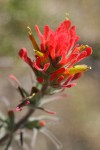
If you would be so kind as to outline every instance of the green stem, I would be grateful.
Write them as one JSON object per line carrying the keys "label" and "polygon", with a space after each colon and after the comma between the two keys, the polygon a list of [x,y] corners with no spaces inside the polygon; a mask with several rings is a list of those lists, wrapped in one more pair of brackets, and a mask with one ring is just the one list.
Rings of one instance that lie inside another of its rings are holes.
{"label": "green stem", "polygon": [[[30,116],[34,113],[35,109],[30,109],[25,116],[18,121],[15,125],[14,131],[12,132],[15,132],[27,121]],[[40,101],[41,99],[45,94],[48,84],[46,83],[45,83],[42,88],[40,92],[37,94],[39,94],[36,98],[37,101]],[[2,143],[8,139],[10,134],[9,133],[5,134],[0,140],[0,143]],[[38,99],[37,100],[37,98],[38,98]]]}
{"label": "green stem", "polygon": [[[25,116],[18,121],[19,122],[15,124],[15,127],[14,132],[16,132],[21,126],[21,125],[25,123],[26,121],[32,114],[35,110],[36,109],[30,109]],[[6,134],[0,139],[0,143],[2,143],[8,139],[9,135],[9,133]]]}

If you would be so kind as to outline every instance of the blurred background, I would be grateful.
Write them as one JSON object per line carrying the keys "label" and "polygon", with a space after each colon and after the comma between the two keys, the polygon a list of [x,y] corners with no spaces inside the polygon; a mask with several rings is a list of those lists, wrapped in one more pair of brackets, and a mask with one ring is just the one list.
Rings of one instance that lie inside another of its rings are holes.
{"label": "blurred background", "polygon": [[[100,32],[100,0],[38,0],[0,0],[0,102],[0,108],[5,114],[8,108],[3,102],[7,99],[12,103],[10,107],[14,107],[18,104],[20,97],[14,88],[10,84],[8,80],[8,76],[12,73],[18,77],[25,88],[29,91],[32,84],[31,72],[27,65],[22,62],[18,56],[18,52],[22,47],[26,47],[28,49],[31,56],[33,55],[32,46],[28,38],[27,26],[30,26],[36,38],[36,36],[34,25],[37,24],[43,32],[43,26],[46,24],[50,25],[51,28],[56,29],[59,25],[65,18],[65,14],[68,13],[70,18],[73,23],[77,28],[77,33],[81,38],[79,42],[83,44],[87,44],[93,47],[93,55],[89,58],[88,58],[82,63],[92,66],[92,70],[89,70],[78,82],[78,86],[66,90],[67,96],[62,100],[56,101],[47,105],[47,108],[57,111],[57,115],[62,119],[56,125],[48,128],[59,138],[63,145],[63,150],[100,150],[100,81],[99,83],[100,77]],[[35,150],[56,150],[56,149],[53,143],[40,134],[38,138]],[[24,112],[20,112],[20,116],[21,114]]]}

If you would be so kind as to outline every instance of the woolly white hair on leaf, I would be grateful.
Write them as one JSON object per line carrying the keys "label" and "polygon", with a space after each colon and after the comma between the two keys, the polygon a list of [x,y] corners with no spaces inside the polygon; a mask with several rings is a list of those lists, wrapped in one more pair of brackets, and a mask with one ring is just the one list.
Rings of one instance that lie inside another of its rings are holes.
{"label": "woolly white hair on leaf", "polygon": [[37,129],[33,129],[33,133],[31,143],[31,147],[34,148],[36,143],[38,132],[38,130]]}
{"label": "woolly white hair on leaf", "polygon": [[39,131],[41,132],[51,140],[56,147],[57,149],[58,150],[62,149],[63,145],[62,147],[62,144],[55,136],[52,132],[45,128],[43,128]]}

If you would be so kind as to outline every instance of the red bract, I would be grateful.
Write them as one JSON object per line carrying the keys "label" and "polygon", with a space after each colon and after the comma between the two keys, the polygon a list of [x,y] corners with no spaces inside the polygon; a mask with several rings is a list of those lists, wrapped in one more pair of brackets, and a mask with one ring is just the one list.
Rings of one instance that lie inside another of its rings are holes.
{"label": "red bract", "polygon": [[28,54],[26,48],[22,48],[19,52],[19,55],[22,59],[24,61],[30,65],[31,67],[32,65],[33,64],[31,60],[28,56]]}
{"label": "red bract", "polygon": [[[62,87],[70,87],[75,85],[75,83],[70,83],[74,80],[78,79],[81,75],[81,73],[85,71],[90,68],[85,65],[80,65],[74,66],[75,64],[88,56],[90,56],[92,52],[92,48],[86,45],[82,45],[76,44],[79,39],[79,36],[77,36],[76,31],[76,27],[71,25],[71,21],[69,20],[64,20],[56,30],[54,33],[53,29],[52,31],[49,26],[45,26],[44,29],[44,33],[42,34],[39,29],[37,25],[35,27],[41,42],[40,45],[41,46],[38,46],[34,38],[30,29],[29,30],[29,36],[31,40],[35,50],[35,59],[33,62],[28,56],[26,49],[21,49],[19,53],[20,57],[33,68],[33,71],[35,68],[35,73],[37,77],[37,80],[42,79],[41,83],[46,80],[50,80],[50,84],[53,86],[54,85],[59,85]],[[41,72],[40,74],[38,73]],[[70,77],[70,81],[69,79]]]}

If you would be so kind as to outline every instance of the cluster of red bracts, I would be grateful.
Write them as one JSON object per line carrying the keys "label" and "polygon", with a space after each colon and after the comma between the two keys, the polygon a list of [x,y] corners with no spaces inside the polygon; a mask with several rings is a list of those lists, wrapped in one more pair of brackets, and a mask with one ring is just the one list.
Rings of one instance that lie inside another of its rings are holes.
{"label": "cluster of red bracts", "polygon": [[29,36],[34,48],[35,56],[35,60],[31,60],[29,56],[28,55],[27,50],[24,48],[19,51],[19,56],[32,68],[36,75],[37,79],[37,81],[41,83],[47,80],[49,80],[50,85],[56,87],[58,86],[63,87],[70,87],[76,85],[76,83],[73,83],[73,81],[79,78],[83,72],[90,68],[91,67],[89,67],[85,65],[74,65],[77,63],[88,56],[90,56],[92,52],[92,48],[86,45],[82,45],[76,44],[79,39],[79,36],[76,35],[76,30],[75,26],[71,26],[71,21],[69,20],[64,20],[66,21],[62,22],[55,32],[48,27],[50,26],[45,26],[44,29],[44,34],[41,33],[38,27],[39,26],[36,26],[36,30],[41,41],[40,47],[39,48],[32,34],[31,29],[29,32]]}

